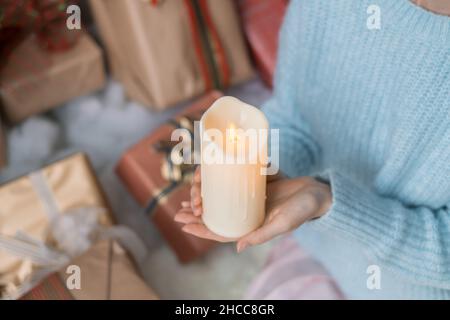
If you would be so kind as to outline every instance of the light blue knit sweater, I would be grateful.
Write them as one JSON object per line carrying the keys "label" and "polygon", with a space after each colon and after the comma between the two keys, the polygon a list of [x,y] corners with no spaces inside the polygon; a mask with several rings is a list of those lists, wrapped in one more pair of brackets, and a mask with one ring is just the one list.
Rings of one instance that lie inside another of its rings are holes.
{"label": "light blue knit sweater", "polygon": [[[331,183],[333,203],[329,212],[321,218],[300,227],[296,234],[301,244],[323,263],[349,298],[450,298],[450,18],[433,14],[405,0],[292,0],[281,33],[279,57],[273,98],[263,107],[273,128],[280,128],[281,169],[290,176],[321,174]],[[366,25],[368,5],[378,5],[381,11],[381,30],[369,30]],[[369,265],[378,265],[381,273],[381,290],[368,290],[366,282],[369,276],[366,272]]]}

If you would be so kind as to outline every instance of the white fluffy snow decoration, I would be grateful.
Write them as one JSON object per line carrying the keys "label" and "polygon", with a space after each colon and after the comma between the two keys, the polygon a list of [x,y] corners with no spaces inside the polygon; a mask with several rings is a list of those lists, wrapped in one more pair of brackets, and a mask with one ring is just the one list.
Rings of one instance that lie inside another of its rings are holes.
{"label": "white fluffy snow decoration", "polygon": [[122,86],[111,80],[104,91],[98,94],[76,99],[56,112],[57,117],[64,125],[67,143],[88,153],[95,167],[99,168],[110,162],[115,162],[125,150],[154,129],[170,115],[171,111],[161,113],[153,112],[134,102],[128,102],[125,98]]}
{"label": "white fluffy snow decoration", "polygon": [[108,83],[104,90],[103,95],[103,101],[104,105],[109,106],[115,108],[119,108],[127,103],[123,87],[121,84],[115,81],[112,80],[108,82]]}
{"label": "white fluffy snow decoration", "polygon": [[23,165],[27,165],[31,166],[40,164],[44,161],[55,151],[60,138],[61,131],[59,125],[53,121],[42,116],[38,116],[30,118],[10,131],[8,137],[8,148],[9,166]]}
{"label": "white fluffy snow decoration", "polygon": [[8,155],[8,166],[0,171],[0,182],[4,182],[21,175],[25,174],[42,166],[57,149],[57,147],[61,142],[61,128],[57,123],[44,116],[36,116],[28,119],[10,130],[7,135]]}

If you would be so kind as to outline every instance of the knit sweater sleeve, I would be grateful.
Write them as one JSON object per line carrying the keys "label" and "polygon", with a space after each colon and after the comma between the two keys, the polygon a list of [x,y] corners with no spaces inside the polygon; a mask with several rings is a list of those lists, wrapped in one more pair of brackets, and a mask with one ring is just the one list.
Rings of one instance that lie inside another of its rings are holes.
{"label": "knit sweater sleeve", "polygon": [[435,208],[428,206],[412,206],[404,204],[401,200],[389,197],[382,196],[347,177],[337,172],[329,171],[324,174],[324,178],[330,181],[333,197],[333,202],[330,210],[325,216],[309,223],[315,226],[326,229],[334,233],[360,243],[366,249],[366,253],[371,260],[380,267],[381,272],[387,270],[413,283],[441,288],[450,289],[450,182],[449,186],[448,204]]}
{"label": "knit sweater sleeve", "polygon": [[[319,155],[319,147],[310,134],[309,126],[301,114],[301,108],[307,106],[298,106],[296,96],[299,89],[298,78],[296,72],[300,68],[304,67],[297,64],[297,55],[301,53],[298,39],[299,33],[299,22],[295,15],[298,11],[299,1],[292,1],[289,5],[280,35],[279,45],[278,60],[275,76],[275,82],[274,93],[270,100],[266,102],[262,109],[269,121],[271,129],[279,129],[279,144],[275,145],[279,147],[279,165],[282,172],[289,176],[295,176],[306,175],[310,173]],[[272,155],[275,151],[274,141],[271,141]]]}

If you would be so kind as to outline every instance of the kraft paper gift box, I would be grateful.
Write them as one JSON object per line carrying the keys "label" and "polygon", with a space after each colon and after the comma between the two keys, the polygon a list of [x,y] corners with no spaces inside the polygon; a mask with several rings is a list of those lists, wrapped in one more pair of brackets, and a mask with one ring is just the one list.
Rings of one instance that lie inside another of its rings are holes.
{"label": "kraft paper gift box", "polygon": [[7,63],[0,71],[0,107],[6,121],[13,123],[19,122],[30,116],[49,110],[74,98],[94,91],[103,87],[105,81],[104,66],[101,50],[89,36],[83,33],[74,45],[66,50],[58,52],[52,52],[43,48],[35,34],[30,35],[16,47],[9,57]]}
{"label": "kraft paper gift box", "polygon": [[258,69],[264,82],[271,88],[277,59],[278,41],[278,37],[288,3],[288,0],[238,0],[239,10],[241,17],[244,31],[249,44]]}
{"label": "kraft paper gift box", "polygon": [[114,77],[122,82],[129,97],[151,108],[162,109],[193,97],[198,96],[213,89],[221,89],[248,79],[254,74],[240,27],[239,17],[233,0],[160,0],[153,1],[91,0],[90,4],[105,47],[110,66]]}
{"label": "kraft paper gift box", "polygon": [[[158,299],[157,295],[149,288],[137,273],[132,262],[125,251],[116,241],[108,240],[104,240],[98,242],[84,254],[71,261],[69,265],[54,273],[49,276],[24,296],[20,299],[27,300],[134,300],[153,300]],[[75,268],[81,271],[78,275],[76,273]],[[74,278],[79,275],[79,278]]]}
{"label": "kraft paper gift box", "polygon": [[198,238],[181,231],[182,225],[174,221],[174,216],[181,206],[181,201],[190,200],[190,182],[195,165],[175,165],[170,161],[171,147],[170,140],[172,131],[177,127],[186,128],[192,132],[192,120],[199,120],[203,112],[217,99],[223,95],[219,92],[214,91],[199,99],[190,106],[181,114],[171,121],[165,124],[124,153],[117,166],[116,172],[139,204],[145,208],[144,212],[149,216],[177,256],[180,262],[184,263],[189,262],[199,257],[212,248],[215,242]]}
{"label": "kraft paper gift box", "polygon": [[[98,183],[87,158],[84,154],[78,153],[54,163],[42,169],[16,179],[0,186],[0,298],[17,298],[30,289],[47,274],[43,267],[47,263],[45,259],[36,258],[39,252],[35,251],[45,245],[56,248],[58,253],[65,251],[77,253],[82,249],[86,249],[90,246],[86,239],[90,226],[111,226],[112,218],[110,208]],[[60,261],[58,260],[51,265],[57,265]],[[17,250],[13,255],[11,248]],[[19,255],[25,252],[29,254]]]}

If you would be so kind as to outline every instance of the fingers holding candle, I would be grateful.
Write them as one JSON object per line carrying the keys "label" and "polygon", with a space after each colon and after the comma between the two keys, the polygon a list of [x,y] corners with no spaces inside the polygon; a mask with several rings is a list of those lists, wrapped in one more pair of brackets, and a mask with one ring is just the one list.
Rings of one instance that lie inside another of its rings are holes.
{"label": "fingers holding candle", "polygon": [[224,242],[223,243],[236,241],[237,240],[233,238],[229,238],[218,235],[209,230],[203,223],[198,223],[200,224],[187,224],[181,229],[185,232],[201,238],[207,239],[220,242]]}
{"label": "fingers holding candle", "polygon": [[191,208],[194,215],[199,216],[202,214],[202,203],[200,195],[200,191],[199,187],[195,186],[192,186],[191,191]]}
{"label": "fingers holding candle", "polygon": [[[238,241],[237,248],[239,252],[251,245],[261,244],[279,235],[293,230],[307,220],[321,215],[325,210],[319,210],[324,202],[325,196],[319,197],[322,193],[315,179],[306,177],[288,179],[280,175],[268,179],[261,171],[267,164],[261,159],[251,157],[250,148],[236,148],[245,155],[244,160],[253,159],[254,161],[235,162],[237,156],[234,151],[230,153],[226,144],[218,143],[209,130],[214,130],[232,142],[232,147],[241,142],[257,142],[259,138],[251,139],[252,135],[244,139],[238,139],[246,136],[244,130],[267,130],[268,126],[267,120],[259,110],[234,98],[229,97],[217,100],[203,116],[200,125],[202,154],[206,158],[194,173],[190,193],[191,200],[182,203],[182,207],[174,219],[184,225],[182,230],[198,237],[224,242]],[[267,136],[263,135],[255,146],[263,154],[267,152]],[[213,155],[222,155],[222,160],[206,161],[210,155],[208,151],[214,150]],[[220,137],[218,141],[224,141]]]}
{"label": "fingers holding candle", "polygon": [[174,221],[185,224],[181,229],[185,232],[201,238],[212,240],[220,242],[229,242],[236,241],[236,239],[227,238],[215,234],[208,229],[206,227],[203,223],[201,217],[195,216],[190,208],[182,208],[175,216]]}
{"label": "fingers holding candle", "polygon": [[204,225],[201,217],[194,215],[191,206],[191,202],[185,201],[181,203],[182,207],[177,213],[174,218],[175,221],[185,225],[181,229],[185,232],[201,238],[212,240],[220,242],[232,242],[238,240],[233,238],[228,238],[220,236],[212,232]]}
{"label": "fingers holding candle", "polygon": [[182,201],[181,204],[182,208],[191,208],[191,202],[189,201]]}
{"label": "fingers holding candle", "polygon": [[180,210],[175,216],[174,220],[177,222],[185,224],[191,224],[196,223],[194,224],[202,223],[202,222],[201,218],[193,215],[192,212],[193,211],[184,211]]}
{"label": "fingers holding candle", "polygon": [[237,251],[241,252],[247,247],[264,243],[280,235],[293,231],[308,220],[317,218],[325,214],[329,209],[332,200],[331,190],[329,186],[312,178],[306,177],[280,180],[270,183],[269,188],[269,194],[267,206],[268,212],[263,226],[241,238],[237,244]]}
{"label": "fingers holding candle", "polygon": [[202,209],[201,188],[201,172],[200,167],[198,167],[195,172],[193,178],[191,189],[191,207],[192,211],[195,216],[200,216],[202,213]]}
{"label": "fingers holding candle", "polygon": [[201,183],[201,172],[200,167],[197,167],[194,173],[193,180],[193,182],[197,183]]}
{"label": "fingers holding candle", "polygon": [[241,238],[237,243],[237,252],[239,253],[249,246],[261,244],[266,242],[274,238],[279,235],[283,234],[289,231],[289,226],[284,219],[280,219],[280,217],[275,215],[272,219],[268,219],[268,222],[258,229]]}

